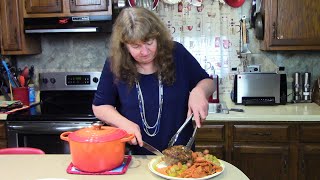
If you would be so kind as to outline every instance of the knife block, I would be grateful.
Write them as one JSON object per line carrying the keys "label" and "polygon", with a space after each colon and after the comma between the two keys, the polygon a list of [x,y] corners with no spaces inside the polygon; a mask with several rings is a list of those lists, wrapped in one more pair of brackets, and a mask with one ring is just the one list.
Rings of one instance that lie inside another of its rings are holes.
{"label": "knife block", "polygon": [[320,106],[320,77],[318,77],[316,81],[315,80],[314,85],[312,91],[312,101]]}

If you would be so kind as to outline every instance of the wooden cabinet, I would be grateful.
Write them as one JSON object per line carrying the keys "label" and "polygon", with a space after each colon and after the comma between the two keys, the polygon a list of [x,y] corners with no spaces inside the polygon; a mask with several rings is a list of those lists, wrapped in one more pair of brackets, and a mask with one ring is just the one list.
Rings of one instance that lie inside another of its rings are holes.
{"label": "wooden cabinet", "polygon": [[7,147],[6,134],[5,122],[4,121],[0,121],[0,148],[5,148]]}
{"label": "wooden cabinet", "polygon": [[234,165],[244,172],[250,179],[259,180],[275,179],[282,180],[316,180],[320,179],[320,172],[318,166],[320,162],[320,122],[282,122],[238,121],[234,121],[220,122],[207,120],[202,127],[198,130],[195,143],[197,152],[205,149],[209,149],[210,153]]}
{"label": "wooden cabinet", "polygon": [[232,155],[231,162],[241,170],[251,179],[259,180],[268,179],[289,180],[289,173],[290,165],[289,161],[290,145],[290,125],[266,124],[258,124],[236,124],[232,125],[232,147],[231,151]]}
{"label": "wooden cabinet", "polygon": [[24,33],[23,26],[22,7],[18,0],[2,0],[0,3],[0,22],[1,44],[1,55],[15,55],[32,54],[36,54],[41,53],[41,49],[40,38],[39,36],[31,35],[27,35]]}
{"label": "wooden cabinet", "polygon": [[34,0],[24,0],[24,17],[28,18],[39,17],[63,17],[70,16],[93,15],[112,15],[112,7],[111,0],[48,0],[44,1]]}
{"label": "wooden cabinet", "polygon": [[208,122],[199,129],[198,130],[196,136],[196,141],[195,143],[196,151],[201,151],[201,153],[204,149],[208,149],[210,153],[215,155],[217,158],[225,160],[226,159],[225,155],[226,149],[226,136],[225,127],[224,123],[216,123]]}
{"label": "wooden cabinet", "polygon": [[264,19],[265,28],[264,32],[264,39],[261,43],[261,49],[264,50],[320,50],[320,23],[319,19],[320,15],[320,1],[308,0],[268,0],[263,2],[262,12]]}
{"label": "wooden cabinet", "polygon": [[298,175],[300,180],[316,180],[320,179],[320,172],[318,166],[320,162],[320,126],[319,124],[315,124],[311,123],[313,124],[304,124],[299,126],[300,141],[299,146],[299,167],[297,175]]}
{"label": "wooden cabinet", "polygon": [[44,1],[34,0],[25,0],[25,9],[28,14],[39,13],[57,13],[62,12],[62,7],[63,1],[61,0],[48,0]]}

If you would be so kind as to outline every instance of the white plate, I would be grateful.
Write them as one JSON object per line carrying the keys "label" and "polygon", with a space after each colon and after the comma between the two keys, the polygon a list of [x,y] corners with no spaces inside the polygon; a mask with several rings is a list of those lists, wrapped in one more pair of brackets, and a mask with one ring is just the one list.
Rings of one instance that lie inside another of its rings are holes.
{"label": "white plate", "polygon": [[217,176],[223,172],[225,167],[223,163],[219,159],[220,165],[222,167],[222,171],[220,172],[215,173],[211,175],[200,178],[183,178],[173,177],[162,174],[154,169],[153,167],[162,168],[167,167],[163,160],[162,162],[162,157],[156,157],[158,158],[154,158],[148,163],[148,167],[150,171],[157,175],[162,177],[166,179],[175,180],[186,180],[191,179],[204,180],[209,179],[213,177]]}

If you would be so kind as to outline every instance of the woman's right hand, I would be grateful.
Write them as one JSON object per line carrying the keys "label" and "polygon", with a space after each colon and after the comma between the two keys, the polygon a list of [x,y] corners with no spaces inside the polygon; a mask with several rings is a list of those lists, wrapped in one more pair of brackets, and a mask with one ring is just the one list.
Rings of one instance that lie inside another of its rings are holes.
{"label": "woman's right hand", "polygon": [[122,127],[118,127],[124,130],[128,133],[130,134],[134,134],[136,136],[128,143],[134,145],[139,145],[141,148],[143,145],[142,137],[139,125],[137,125],[137,124],[133,122],[128,120],[127,123],[123,124]]}

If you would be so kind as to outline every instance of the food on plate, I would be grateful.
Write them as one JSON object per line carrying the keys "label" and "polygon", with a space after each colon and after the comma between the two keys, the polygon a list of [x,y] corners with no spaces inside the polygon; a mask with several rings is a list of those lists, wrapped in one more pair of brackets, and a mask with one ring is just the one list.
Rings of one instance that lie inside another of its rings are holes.
{"label": "food on plate", "polygon": [[[179,152],[184,154],[186,150],[180,146],[173,146],[163,151],[164,157],[162,159],[168,166],[161,168],[155,168],[156,171],[167,176],[182,178],[200,178],[211,175],[218,172],[221,172],[223,169],[219,161],[216,157],[209,153],[207,149],[202,152],[195,152],[189,150],[185,153],[189,155],[189,151],[191,151],[191,156],[188,160],[186,157],[188,156],[182,156],[183,161],[178,161],[181,155],[177,153]],[[167,164],[165,160],[169,161],[170,163],[175,162],[174,164]],[[174,155],[180,156],[179,158],[175,158]],[[169,153],[170,157],[166,157]],[[167,150],[166,155],[164,152]]]}
{"label": "food on plate", "polygon": [[171,165],[178,164],[178,162],[183,163],[181,164],[186,164],[188,161],[192,159],[192,151],[184,146],[180,145],[175,145],[177,146],[172,146],[162,151],[162,152],[164,155],[163,159],[164,161],[167,165]]}

